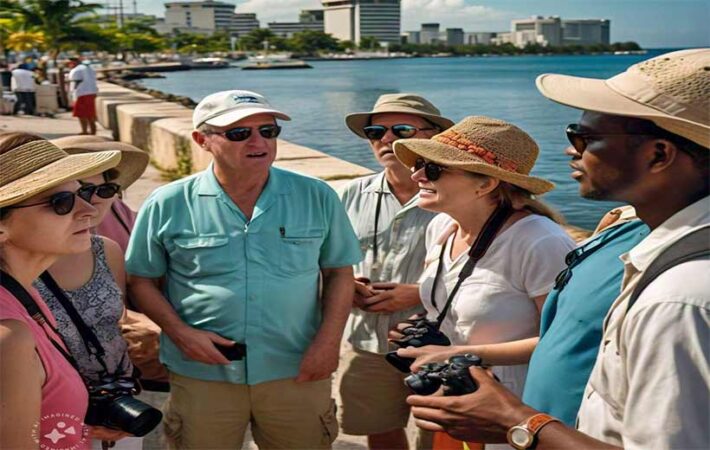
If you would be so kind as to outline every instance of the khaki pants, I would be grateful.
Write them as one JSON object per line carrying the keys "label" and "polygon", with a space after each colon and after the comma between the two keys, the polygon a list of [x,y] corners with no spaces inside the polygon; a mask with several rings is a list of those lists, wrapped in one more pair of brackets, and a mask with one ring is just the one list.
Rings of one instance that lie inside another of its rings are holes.
{"label": "khaki pants", "polygon": [[331,379],[296,384],[292,378],[252,385],[240,385],[231,383],[200,380],[170,373],[171,394],[164,408],[164,429],[169,448],[177,450],[190,449],[198,450],[241,449],[247,426],[251,423],[254,440],[260,449],[329,449],[338,432],[334,403],[331,397]]}

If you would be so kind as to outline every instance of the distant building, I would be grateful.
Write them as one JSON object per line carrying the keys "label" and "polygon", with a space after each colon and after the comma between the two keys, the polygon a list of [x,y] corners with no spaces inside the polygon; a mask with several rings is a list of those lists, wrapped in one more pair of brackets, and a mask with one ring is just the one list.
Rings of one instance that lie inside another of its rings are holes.
{"label": "distant building", "polygon": [[456,45],[464,45],[464,38],[465,34],[462,28],[447,28],[445,32],[445,40],[446,44],[451,46]]}
{"label": "distant building", "polygon": [[165,3],[165,19],[156,25],[156,30],[163,34],[170,33],[175,30],[205,34],[212,34],[218,31],[227,32],[234,36],[240,36],[260,27],[255,13],[235,13],[235,7],[233,3],[211,0],[191,2],[183,1]]}
{"label": "distant building", "polygon": [[268,27],[272,32],[278,36],[286,38],[292,37],[295,33],[306,30],[320,31],[324,31],[323,10],[302,10],[299,16],[299,22],[272,22],[268,23]]}
{"label": "distant building", "polygon": [[230,34],[237,37],[242,36],[260,27],[260,23],[255,13],[233,13],[229,29]]}
{"label": "distant building", "polygon": [[400,42],[401,24],[401,0],[322,0],[324,11],[324,30],[338,39],[350,41],[359,44],[363,37],[374,37],[378,42],[386,44],[395,44]]}
{"label": "distant building", "polygon": [[435,44],[441,42],[440,23],[421,23],[420,40],[420,44]]}
{"label": "distant building", "polygon": [[407,44],[420,44],[421,42],[421,32],[419,31],[407,31],[409,32],[405,32],[402,36],[402,43]]}
{"label": "distant building", "polygon": [[545,18],[541,16],[534,16],[528,19],[513,20],[511,23],[511,32],[514,34],[513,43],[517,46],[523,47],[529,43],[540,44],[546,46],[558,46],[562,45],[562,23],[559,17],[551,17]]}
{"label": "distant building", "polygon": [[467,32],[464,36],[464,43],[468,45],[491,45],[494,38],[496,38],[499,33],[497,32]]}
{"label": "distant building", "polygon": [[606,19],[578,19],[576,20],[562,20],[562,34],[563,44],[568,45],[575,44],[582,45],[603,44],[610,45],[610,21]]}
{"label": "distant building", "polygon": [[514,42],[514,33],[510,32],[501,32],[496,34],[496,36],[491,38],[491,45],[501,45]]}

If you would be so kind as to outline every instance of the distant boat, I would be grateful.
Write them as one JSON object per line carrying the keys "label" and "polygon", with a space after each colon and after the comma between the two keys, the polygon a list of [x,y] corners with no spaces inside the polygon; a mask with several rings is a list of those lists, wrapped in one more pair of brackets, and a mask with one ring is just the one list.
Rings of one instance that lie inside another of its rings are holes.
{"label": "distant boat", "polygon": [[312,66],[303,61],[299,60],[279,61],[271,61],[264,60],[251,64],[243,65],[241,70],[265,70],[288,69],[308,69],[312,68]]}
{"label": "distant boat", "polygon": [[197,58],[192,60],[188,65],[193,69],[221,69],[230,67],[230,61],[224,58],[212,57],[207,57],[203,58]]}

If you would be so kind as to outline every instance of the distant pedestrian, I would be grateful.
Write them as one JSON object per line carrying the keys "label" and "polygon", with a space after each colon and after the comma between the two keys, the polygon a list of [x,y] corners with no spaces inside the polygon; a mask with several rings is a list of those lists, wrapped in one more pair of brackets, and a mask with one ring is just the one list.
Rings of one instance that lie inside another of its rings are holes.
{"label": "distant pedestrian", "polygon": [[21,109],[25,114],[34,115],[36,108],[36,85],[33,72],[29,68],[28,64],[22,63],[17,68],[12,71],[11,84],[11,90],[15,93],[17,100],[14,106],[13,114],[17,114]]}
{"label": "distant pedestrian", "polygon": [[71,92],[74,103],[73,110],[73,116],[78,118],[82,129],[81,134],[96,134],[96,118],[95,99],[98,92],[96,74],[90,66],[77,58],[70,58],[70,64],[71,70],[69,74],[69,79],[71,82]]}

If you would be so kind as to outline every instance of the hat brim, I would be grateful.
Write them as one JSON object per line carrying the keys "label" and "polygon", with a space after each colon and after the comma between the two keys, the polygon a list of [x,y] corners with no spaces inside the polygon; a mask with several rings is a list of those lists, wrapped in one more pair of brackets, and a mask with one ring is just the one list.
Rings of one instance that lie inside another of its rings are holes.
{"label": "hat brim", "polygon": [[477,156],[445,144],[433,140],[423,139],[402,139],[396,141],[393,146],[394,152],[399,161],[407,167],[413,167],[417,158],[421,157],[444,166],[489,176],[493,177],[517,186],[537,195],[551,191],[556,185],[544,179],[512,172],[506,170],[488,163]]}
{"label": "hat brim", "polygon": [[126,189],[141,177],[150,161],[150,157],[148,153],[135,146],[125,143],[112,141],[110,142],[87,142],[74,144],[70,147],[59,147],[71,155],[93,152],[116,150],[121,152],[122,157],[120,163],[114,168],[118,170],[119,175],[116,179],[112,181],[120,185],[122,190]]}
{"label": "hat brim", "polygon": [[117,151],[108,151],[67,156],[37,170],[25,176],[0,187],[0,208],[18,203],[71,180],[77,180],[83,177],[96,175],[116,166],[121,158],[121,153]]}
{"label": "hat brim", "polygon": [[622,95],[610,87],[605,80],[595,79],[554,74],[542,74],[536,78],[536,86],[542,95],[558,103],[578,109],[612,115],[643,118],[650,120],[660,127],[691,140],[706,147],[710,147],[710,127],[664,113],[664,112],[638,102]]}
{"label": "hat brim", "polygon": [[454,122],[447,118],[433,114],[423,113],[416,109],[399,106],[396,110],[383,110],[375,112],[359,112],[348,114],[345,118],[346,124],[351,131],[362,138],[368,139],[364,133],[363,128],[371,124],[371,117],[378,114],[406,114],[421,117],[435,124],[440,127],[442,131],[447,129],[454,125]]}
{"label": "hat brim", "polygon": [[[271,108],[260,108],[257,107],[253,108],[243,108],[230,111],[202,122],[202,124],[205,124],[217,127],[224,127],[249,117],[260,114],[268,114],[282,120],[290,121],[292,119],[289,116],[282,112]],[[196,127],[200,125],[199,123]]]}

